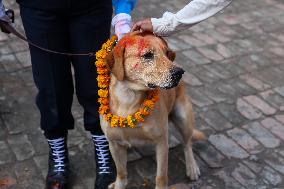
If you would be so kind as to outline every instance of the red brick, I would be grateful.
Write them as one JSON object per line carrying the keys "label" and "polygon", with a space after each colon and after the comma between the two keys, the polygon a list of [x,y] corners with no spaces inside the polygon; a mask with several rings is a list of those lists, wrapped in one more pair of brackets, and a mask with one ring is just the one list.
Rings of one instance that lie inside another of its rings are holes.
{"label": "red brick", "polygon": [[276,110],[277,109],[273,108],[264,101],[258,97],[254,95],[250,95],[250,96],[243,97],[243,99],[244,99],[249,103],[255,107],[263,112],[264,114],[269,115],[275,114]]}

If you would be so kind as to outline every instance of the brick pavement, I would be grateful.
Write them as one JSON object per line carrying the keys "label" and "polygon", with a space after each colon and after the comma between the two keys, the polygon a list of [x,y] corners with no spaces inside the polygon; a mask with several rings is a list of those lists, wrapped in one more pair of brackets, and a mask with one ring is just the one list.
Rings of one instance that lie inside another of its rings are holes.
{"label": "brick pavement", "polygon": [[[284,2],[280,0],[238,0],[220,14],[188,30],[175,35],[167,39],[171,47],[177,51],[177,62],[184,67],[187,72],[184,77],[187,84],[187,90],[192,98],[196,115],[196,127],[204,131],[208,137],[207,142],[195,142],[194,147],[195,155],[201,168],[202,176],[197,182],[191,182],[186,178],[184,159],[179,135],[171,127],[169,169],[169,176],[170,184],[175,184],[176,189],[193,187],[203,189],[220,188],[277,189],[284,188],[284,46]],[[47,171],[47,145],[39,128],[39,115],[34,103],[34,98],[36,91],[32,80],[30,58],[26,44],[11,36],[7,36],[1,33],[0,40],[0,179],[10,178],[9,186],[0,188],[19,189],[44,189],[44,177]],[[90,141],[90,136],[82,128],[82,110],[75,99],[73,110],[76,121],[76,129],[70,133],[69,144],[71,162],[73,189],[86,189],[93,188],[94,176],[93,148]],[[151,147],[134,149],[129,152],[129,189],[153,188],[155,172],[155,159]],[[184,6],[189,1],[183,0],[178,1],[166,0],[139,1],[133,18],[140,18],[154,16],[161,16],[164,10],[175,11]],[[7,5],[15,8],[18,15],[17,6],[14,1],[6,1]],[[20,19],[15,21],[20,25]]]}

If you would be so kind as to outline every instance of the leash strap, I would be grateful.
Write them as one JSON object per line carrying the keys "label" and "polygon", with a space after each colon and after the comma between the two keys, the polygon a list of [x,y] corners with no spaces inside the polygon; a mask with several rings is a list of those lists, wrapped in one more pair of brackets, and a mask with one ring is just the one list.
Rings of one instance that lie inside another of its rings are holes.
{"label": "leash strap", "polygon": [[30,41],[23,35],[14,28],[10,23],[0,20],[0,24],[1,28],[2,28],[7,31],[13,34],[19,38],[26,42],[30,45],[37,48],[49,53],[57,54],[61,55],[70,56],[91,56],[89,57],[95,56],[95,52],[83,53],[70,53],[60,52],[48,49],[40,46]]}

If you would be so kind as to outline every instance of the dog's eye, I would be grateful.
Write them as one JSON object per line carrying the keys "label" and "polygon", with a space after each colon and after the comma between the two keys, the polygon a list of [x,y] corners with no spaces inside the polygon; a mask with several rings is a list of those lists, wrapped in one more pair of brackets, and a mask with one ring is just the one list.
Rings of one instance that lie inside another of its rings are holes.
{"label": "dog's eye", "polygon": [[152,60],[154,57],[154,53],[151,51],[149,51],[142,55],[142,57],[146,60]]}

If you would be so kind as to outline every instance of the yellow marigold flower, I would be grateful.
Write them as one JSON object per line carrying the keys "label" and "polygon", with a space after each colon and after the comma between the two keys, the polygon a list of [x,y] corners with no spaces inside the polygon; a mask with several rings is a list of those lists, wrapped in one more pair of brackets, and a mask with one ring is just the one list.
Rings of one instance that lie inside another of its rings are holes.
{"label": "yellow marigold flower", "polygon": [[108,97],[108,90],[105,90],[101,89],[99,90],[98,91],[98,95],[101,97],[106,97],[104,98]]}
{"label": "yellow marigold flower", "polygon": [[117,127],[119,123],[119,117],[115,115],[113,115],[111,121],[110,125],[111,123],[111,127]]}
{"label": "yellow marigold flower", "polygon": [[134,128],[135,127],[132,116],[130,115],[128,115],[127,118],[127,122],[129,127]]}
{"label": "yellow marigold flower", "polygon": [[106,121],[108,121],[109,122],[112,118],[113,115],[111,113],[107,113],[105,116]]}
{"label": "yellow marigold flower", "polygon": [[126,127],[126,126],[125,122],[126,118],[120,117],[119,120],[119,126],[122,127]]}

